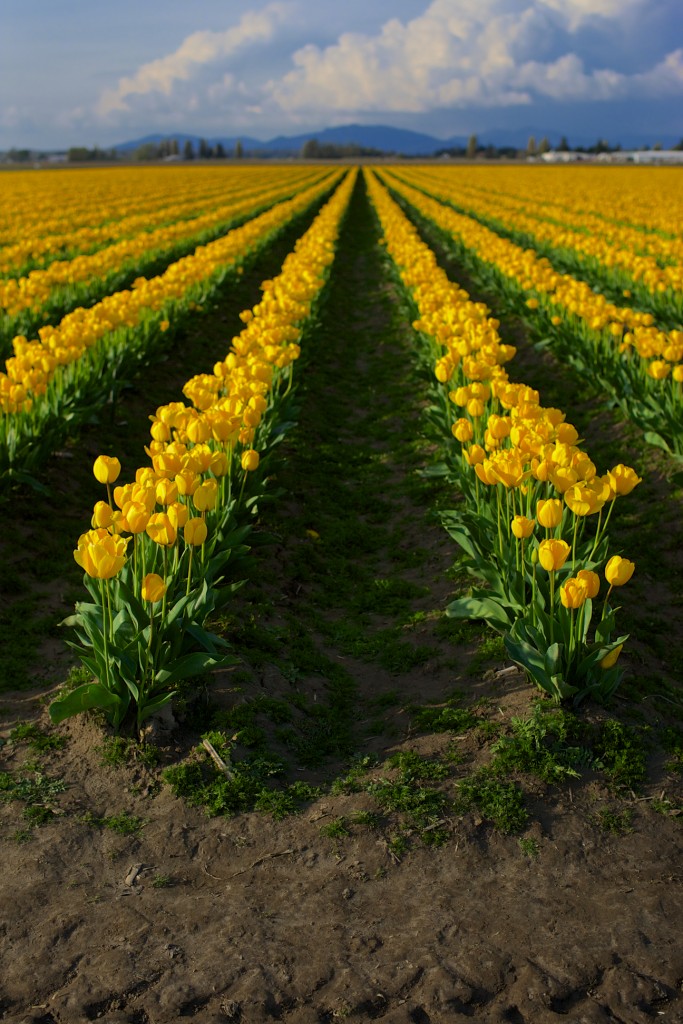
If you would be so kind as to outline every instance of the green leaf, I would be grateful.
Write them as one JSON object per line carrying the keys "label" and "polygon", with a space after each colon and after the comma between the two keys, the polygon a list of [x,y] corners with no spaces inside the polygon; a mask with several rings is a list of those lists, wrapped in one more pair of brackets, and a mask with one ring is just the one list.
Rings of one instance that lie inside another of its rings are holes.
{"label": "green leaf", "polygon": [[96,709],[108,712],[119,710],[123,702],[118,696],[99,683],[88,683],[80,686],[64,696],[57,699],[50,705],[49,712],[52,723],[57,724],[72,716],[87,710]]}
{"label": "green leaf", "polygon": [[544,659],[544,667],[550,676],[558,675],[561,671],[562,667],[561,662],[564,651],[564,646],[556,642],[547,649]]}
{"label": "green leaf", "polygon": [[210,668],[231,663],[230,659],[225,660],[220,657],[211,654],[200,652],[196,652],[181,657],[174,662],[171,669],[160,669],[157,673],[155,679],[156,683],[167,686],[172,684],[181,679],[200,674]]}
{"label": "green leaf", "polygon": [[671,448],[664,438],[659,434],[653,431],[649,431],[644,434],[644,441],[651,445],[662,449],[671,454]]}
{"label": "green leaf", "polygon": [[156,697],[148,702],[145,702],[139,707],[137,719],[139,725],[146,719],[158,711],[172,700],[177,691],[174,690]]}
{"label": "green leaf", "polygon": [[490,598],[468,597],[470,598],[461,598],[448,605],[446,609],[446,615],[453,618],[468,619],[482,619],[500,632],[504,632],[510,628],[511,622],[506,610],[497,602]]}

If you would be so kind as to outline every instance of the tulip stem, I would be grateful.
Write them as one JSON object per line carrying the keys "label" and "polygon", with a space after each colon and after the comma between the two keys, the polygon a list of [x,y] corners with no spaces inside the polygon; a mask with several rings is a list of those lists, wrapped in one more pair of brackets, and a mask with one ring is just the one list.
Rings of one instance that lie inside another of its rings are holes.
{"label": "tulip stem", "polygon": [[572,545],[572,574],[575,570],[576,556],[576,548],[579,518],[574,513],[574,525]]}
{"label": "tulip stem", "polygon": [[601,623],[604,619],[606,614],[608,602],[611,593],[613,588],[613,584],[610,584],[603,606],[601,618]]}
{"label": "tulip stem", "polygon": [[189,558],[188,571],[186,591],[186,596],[189,595],[191,586],[192,567],[193,553],[193,547],[190,545]]}
{"label": "tulip stem", "polygon": [[[163,566],[164,582],[166,585],[167,577],[167,549],[165,545],[163,548]],[[161,612],[162,622],[165,617],[167,594],[167,586],[165,586],[162,601],[162,608]],[[150,617],[150,623],[151,623],[153,617]]]}
{"label": "tulip stem", "polygon": [[107,690],[111,692],[109,669],[109,649],[107,612],[105,596],[105,583],[104,579],[100,579],[100,589],[102,606],[103,620],[104,661],[105,663],[105,681]]}
{"label": "tulip stem", "polygon": [[554,626],[555,604],[555,574],[554,570],[551,570],[550,575],[550,644],[553,645],[554,641]]}

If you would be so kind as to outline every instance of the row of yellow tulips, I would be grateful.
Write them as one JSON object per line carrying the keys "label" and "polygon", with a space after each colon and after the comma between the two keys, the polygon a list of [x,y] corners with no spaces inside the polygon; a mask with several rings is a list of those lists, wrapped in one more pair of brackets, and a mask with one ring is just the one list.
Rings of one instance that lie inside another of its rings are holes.
{"label": "row of yellow tulips", "polygon": [[579,274],[596,274],[628,299],[637,290],[637,301],[654,305],[662,315],[680,316],[683,306],[683,239],[673,239],[641,232],[632,228],[606,224],[598,218],[593,218],[591,229],[574,227],[566,218],[548,217],[546,208],[528,209],[517,200],[504,200],[498,195],[463,188],[456,178],[448,178],[421,170],[401,172],[401,180],[424,190],[441,201],[451,203],[461,212],[476,217],[496,231],[510,233],[513,241],[533,248],[553,261],[569,261]]}
{"label": "row of yellow tulips", "polygon": [[159,408],[152,418],[151,441],[147,450],[152,464],[137,469],[134,481],[116,486],[121,468],[117,458],[100,455],[92,468],[108,495],[94,506],[90,529],[80,536],[74,555],[94,602],[78,606],[72,621],[79,637],[81,658],[97,679],[55,700],[50,711],[55,723],[89,707],[103,710],[115,728],[140,726],[144,719],[172,700],[179,680],[234,661],[223,642],[205,629],[206,618],[230,593],[230,586],[218,587],[235,557],[245,551],[243,542],[248,530],[240,522],[257,497],[261,456],[273,447],[292,385],[291,366],[300,354],[300,344],[330,272],[341,222],[354,186],[356,172],[350,172],[287,258],[278,277],[264,283],[262,301],[241,315],[245,325],[213,372],[191,378],[183,391],[193,404],[174,402]]}
{"label": "row of yellow tulips", "polygon": [[[26,277],[6,279],[0,283],[0,315],[5,317],[1,332],[6,335],[23,311],[38,312],[51,305],[76,304],[81,294],[78,285],[94,286],[99,294],[106,293],[110,276],[140,267],[173,251],[181,243],[186,246],[198,244],[204,236],[222,231],[236,219],[246,216],[284,198],[320,177],[320,170],[301,179],[300,175],[278,176],[274,182],[272,174],[254,174],[255,180],[233,194],[223,195],[209,210],[189,219],[182,218],[180,209],[172,221],[152,230],[141,230],[135,235],[115,242],[90,254],[82,254],[66,260],[56,260],[43,269],[32,270]],[[60,293],[65,287],[69,289],[67,297]]]}
{"label": "row of yellow tulips", "polygon": [[35,170],[4,172],[0,209],[0,245],[10,245],[20,241],[24,236],[37,237],[65,234],[77,228],[99,225],[104,220],[112,222],[133,215],[141,207],[151,210],[188,196],[188,191],[195,189],[200,194],[222,180],[227,189],[236,176],[232,167],[182,166],[156,167],[100,167],[73,169],[68,168],[37,174]]}
{"label": "row of yellow tulips", "polygon": [[[116,172],[108,172],[113,194],[98,196],[98,203],[87,207],[86,224],[81,223],[77,210],[69,227],[62,224],[62,231],[46,233],[44,224],[27,217],[18,239],[0,249],[0,275],[20,278],[31,269],[45,266],[55,259],[70,259],[79,254],[91,253],[113,242],[180,220],[188,220],[214,208],[226,199],[254,190],[254,169],[233,168],[231,174],[191,177],[180,173],[176,182],[163,167],[148,184],[157,183],[155,191],[144,189],[136,198],[134,209],[130,213],[130,196],[123,208],[126,212],[122,215]],[[306,180],[305,168],[296,175],[292,168],[279,168],[281,174],[293,188]],[[55,195],[55,202],[62,203],[68,198],[68,188],[75,188],[84,181],[81,174],[81,181],[71,183]],[[271,186],[279,185],[280,177],[276,168],[271,168],[267,183]],[[127,188],[131,184],[126,174]],[[133,180],[133,188],[139,183]]]}
{"label": "row of yellow tulips", "polygon": [[680,186],[680,168],[643,167],[557,166],[513,166],[481,164],[475,166],[460,167],[454,166],[433,167],[432,171],[444,178],[452,177],[482,191],[500,195],[501,199],[513,198],[528,205],[530,209],[541,206],[554,216],[560,212],[567,214],[572,223],[580,222],[592,227],[602,223],[607,231],[612,227],[634,229],[651,239],[655,236],[677,239],[683,238],[683,197]]}
{"label": "row of yellow tulips", "polygon": [[547,259],[500,236],[474,219],[461,214],[397,179],[393,174],[382,172],[394,190],[408,201],[411,207],[445,233],[456,245],[465,258],[473,258],[489,275],[493,284],[510,299],[518,299],[537,324],[542,322],[545,335],[558,343],[560,354],[593,380],[598,379],[645,429],[652,432],[652,441],[679,452],[683,443],[683,329],[663,329],[655,324],[652,315],[629,307],[618,307],[574,276],[558,272]]}
{"label": "row of yellow tulips", "polygon": [[[542,174],[531,168],[519,169],[499,168],[494,174],[476,169],[474,174],[466,173],[464,168],[426,166],[408,170],[409,179],[416,184],[418,180],[431,183],[426,190],[438,194],[436,189],[443,190],[443,195],[462,196],[488,216],[527,217],[535,223],[555,225],[564,244],[563,230],[573,239],[587,238],[606,241],[616,248],[653,257],[660,261],[679,264],[683,262],[683,237],[671,209],[671,200],[676,206],[676,195],[681,183],[681,171],[676,169],[662,169],[612,170],[607,199],[603,169],[548,169]],[[629,184],[650,199],[640,214],[666,222],[665,232],[631,220],[633,210],[621,189]],[[571,181],[571,193],[556,193],[558,179]],[[672,185],[671,193],[659,186],[663,183]],[[680,212],[683,216],[683,203],[679,203]],[[653,199],[660,210],[653,209]]]}
{"label": "row of yellow tulips", "polygon": [[[616,496],[628,493],[640,481],[633,470],[620,464],[602,476],[579,442],[578,433],[561,410],[541,406],[538,392],[523,384],[511,382],[504,365],[515,355],[515,348],[500,341],[498,322],[483,303],[473,303],[466,291],[448,279],[434,255],[376,175],[368,173],[370,193],[382,227],[384,244],[417,311],[414,326],[423,338],[439,386],[435,416],[443,432],[450,431],[459,446],[447,463],[466,500],[465,507],[444,514],[444,524],[464,552],[463,565],[487,586],[448,606],[449,615],[483,618],[505,634],[509,655],[524,667],[539,686],[558,700],[572,695],[577,702],[589,695],[609,696],[619,683],[619,670],[614,666],[625,637],[612,638],[615,610],[608,606],[612,588],[628,581],[635,564],[616,555],[608,559],[607,527]],[[600,622],[591,629],[594,602],[601,592],[601,570],[607,582]]]}
{"label": "row of yellow tulips", "polygon": [[32,470],[67,429],[67,420],[76,421],[82,409],[104,399],[117,384],[121,373],[129,373],[131,367],[147,360],[151,347],[159,343],[163,333],[197,303],[203,301],[222,284],[228,273],[238,272],[246,258],[252,258],[273,236],[322,197],[340,177],[341,171],[333,171],[294,197],[279,204],[168,267],[164,273],[153,279],[138,278],[133,288],[110,295],[91,308],[73,311],[58,326],[43,328],[39,341],[14,340],[15,355],[6,362],[6,372],[0,375],[0,471]]}

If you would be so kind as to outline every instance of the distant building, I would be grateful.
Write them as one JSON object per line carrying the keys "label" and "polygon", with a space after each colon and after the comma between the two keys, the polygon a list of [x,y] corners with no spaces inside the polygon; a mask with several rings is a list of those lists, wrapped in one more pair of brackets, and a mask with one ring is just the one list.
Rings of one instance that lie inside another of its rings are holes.
{"label": "distant building", "polygon": [[623,150],[593,154],[578,152],[570,152],[550,151],[541,155],[541,159],[547,163],[568,163],[582,161],[591,161],[603,164],[622,164],[629,163],[642,165],[677,164],[683,164],[683,150],[654,150]]}

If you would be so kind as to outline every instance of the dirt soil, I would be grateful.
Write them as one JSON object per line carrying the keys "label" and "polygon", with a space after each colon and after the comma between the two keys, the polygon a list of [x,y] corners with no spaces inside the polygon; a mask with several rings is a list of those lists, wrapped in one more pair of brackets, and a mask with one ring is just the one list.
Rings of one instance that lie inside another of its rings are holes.
{"label": "dirt soil", "polygon": [[[454,637],[440,626],[443,609],[459,586],[453,573],[454,548],[432,511],[454,498],[416,475],[433,454],[418,434],[426,384],[411,369],[410,330],[391,313],[397,297],[382,265],[364,194],[358,190],[343,238],[333,287],[302,375],[299,424],[281,449],[271,504],[264,505],[259,525],[275,542],[254,549],[251,580],[238,595],[226,632],[237,639],[253,630],[242,672],[217,674],[208,690],[212,708],[225,711],[260,694],[286,701],[293,693],[324,705],[336,665],[351,693],[351,747],[342,745],[319,764],[289,758],[289,780],[320,785],[321,793],[281,820],[258,810],[214,817],[178,798],[162,779],[162,769],[188,758],[211,764],[196,748],[204,729],[188,714],[155,731],[162,763],[147,767],[132,755],[115,767],[102,762],[107,729],[94,718],[83,717],[51,729],[41,687],[2,694],[4,739],[19,720],[66,739],[65,747],[36,754],[25,742],[8,741],[1,750],[4,771],[62,781],[45,823],[27,829],[21,801],[0,803],[3,877],[0,923],[0,1019],[15,1024],[162,1024],[192,1018],[205,1024],[331,1024],[342,1020],[445,1024],[461,1019],[514,1024],[683,1022],[683,949],[681,945],[681,817],[653,811],[653,801],[680,798],[680,777],[671,772],[661,751],[650,754],[646,781],[638,792],[614,793],[598,770],[555,785],[519,776],[529,820],[520,830],[505,835],[475,808],[441,816],[442,843],[433,845],[365,790],[329,788],[348,768],[351,752],[366,758],[369,778],[388,777],[387,758],[411,750],[430,760],[449,757],[453,769],[438,785],[453,802],[459,780],[492,757],[482,729],[456,735],[415,729],[410,707],[445,703],[456,690],[482,721],[505,731],[512,717],[528,714],[536,693],[504,658],[481,656],[485,630]],[[361,614],[373,649],[347,645],[342,628],[352,618],[353,572],[361,589],[375,581],[402,580],[411,605],[396,647],[396,617],[376,605]],[[612,831],[599,823],[598,812],[629,810],[628,828]],[[102,823],[122,813],[142,820],[133,834],[122,834]],[[155,406],[141,386],[130,398],[129,421]],[[101,440],[95,427],[74,450],[88,465]],[[66,589],[55,584],[46,598],[50,615],[63,617]],[[625,698],[615,709],[587,708],[584,720],[598,723],[632,706]],[[62,642],[49,637],[41,656],[67,664]],[[292,653],[297,628],[320,661]],[[642,730],[661,725],[662,716],[644,704]],[[281,736],[269,726],[268,743],[287,755]],[[669,679],[677,673],[662,658],[658,670]]]}

